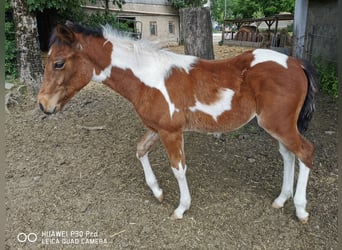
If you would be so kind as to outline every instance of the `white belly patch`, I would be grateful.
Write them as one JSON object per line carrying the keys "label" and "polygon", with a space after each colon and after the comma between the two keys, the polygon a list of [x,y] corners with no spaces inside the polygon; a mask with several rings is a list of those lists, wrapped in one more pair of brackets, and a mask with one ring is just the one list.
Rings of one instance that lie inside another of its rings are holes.
{"label": "white belly patch", "polygon": [[217,123],[217,119],[223,112],[231,110],[231,106],[232,100],[233,97],[235,92],[232,90],[227,88],[223,88],[219,90],[218,98],[215,102],[208,104],[202,103],[196,99],[195,106],[189,107],[189,110],[193,112],[200,111],[211,116]]}

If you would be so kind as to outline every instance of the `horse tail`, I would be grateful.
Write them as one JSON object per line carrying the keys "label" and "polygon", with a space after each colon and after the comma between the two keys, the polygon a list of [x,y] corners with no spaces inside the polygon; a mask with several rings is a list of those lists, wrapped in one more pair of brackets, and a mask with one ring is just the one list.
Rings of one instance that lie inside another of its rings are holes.
{"label": "horse tail", "polygon": [[301,60],[301,65],[306,75],[308,82],[307,92],[304,103],[301,109],[297,123],[297,126],[300,133],[301,133],[305,132],[308,128],[309,123],[312,118],[313,114],[315,110],[315,95],[318,91],[319,85],[318,86],[319,81],[319,77],[318,73],[314,67],[309,61],[305,60]]}

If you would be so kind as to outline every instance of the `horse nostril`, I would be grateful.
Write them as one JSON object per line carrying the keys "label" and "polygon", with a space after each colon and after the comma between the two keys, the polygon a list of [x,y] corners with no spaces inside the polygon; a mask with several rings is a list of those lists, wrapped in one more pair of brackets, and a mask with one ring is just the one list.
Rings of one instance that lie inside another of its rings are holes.
{"label": "horse nostril", "polygon": [[39,104],[40,110],[44,112],[46,115],[49,115],[57,113],[57,107],[54,108],[52,112],[49,112],[45,110],[43,105],[40,103]]}
{"label": "horse nostril", "polygon": [[42,104],[40,102],[39,104],[40,110],[44,112],[44,108]]}

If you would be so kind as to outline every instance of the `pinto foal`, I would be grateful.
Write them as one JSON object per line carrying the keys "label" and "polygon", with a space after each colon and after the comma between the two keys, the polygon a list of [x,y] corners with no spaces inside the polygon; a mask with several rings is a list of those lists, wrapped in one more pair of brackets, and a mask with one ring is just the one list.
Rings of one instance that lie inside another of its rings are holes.
{"label": "pinto foal", "polygon": [[51,37],[47,63],[45,68],[44,79],[39,92],[38,101],[41,110],[47,114],[51,114],[61,110],[66,103],[91,80],[102,82],[131,102],[143,123],[147,127],[147,131],[137,146],[137,156],[142,165],[147,183],[156,198],[161,202],[163,198],[163,192],[160,188],[149,161],[148,153],[152,145],[160,139],[167,152],[172,170],[179,184],[180,196],[179,206],[173,211],[172,219],[181,219],[190,206],[191,199],[186,177],[187,168],[183,144],[183,131],[228,132],[237,129],[256,117],[259,125],[273,137],[279,141],[279,149],[284,161],[284,175],[281,193],[273,202],[273,207],[280,208],[293,194],[295,157],[299,158],[299,173],[294,200],[297,216],[303,223],[307,222],[309,214],[306,210],[306,190],[309,173],[313,160],[314,145],[300,134],[307,129],[314,110],[314,95],[317,90],[317,77],[314,68],[306,62],[269,50],[257,49],[229,59],[213,61],[203,60],[193,56],[181,55],[157,48],[146,41],[136,41],[113,30],[108,25],[99,30],[86,28],[68,21],[65,25],[57,25]]}

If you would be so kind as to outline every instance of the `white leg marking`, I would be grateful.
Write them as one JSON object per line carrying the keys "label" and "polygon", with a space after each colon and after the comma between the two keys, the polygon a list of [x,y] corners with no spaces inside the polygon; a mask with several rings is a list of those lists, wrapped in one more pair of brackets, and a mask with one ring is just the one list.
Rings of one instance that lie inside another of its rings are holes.
{"label": "white leg marking", "polygon": [[280,195],[274,201],[272,205],[275,208],[279,208],[283,207],[284,203],[291,197],[293,197],[293,187],[294,179],[295,159],[295,155],[291,152],[285,148],[285,146],[281,143],[279,143],[279,151],[281,154],[283,158],[284,164],[284,172],[282,188]]}
{"label": "white leg marking", "polygon": [[146,182],[152,191],[155,197],[161,202],[163,199],[163,193],[162,189],[160,189],[156,178],[151,167],[148,157],[148,153],[145,154],[145,155],[140,158],[139,159],[143,167]]}
{"label": "white leg marking", "polygon": [[294,202],[296,210],[296,214],[300,221],[304,223],[306,223],[308,219],[309,214],[306,210],[306,202],[307,204],[306,197],[306,191],[310,170],[309,168],[305,166],[305,164],[300,161],[299,162],[299,174],[297,183],[296,192],[294,198]]}
{"label": "white leg marking", "polygon": [[179,165],[179,169],[173,168],[172,166],[172,170],[178,182],[179,187],[180,191],[180,201],[179,205],[176,209],[171,217],[171,219],[182,219],[183,217],[184,212],[190,208],[191,200],[191,198],[186,178],[186,173],[187,167],[185,164],[184,169],[180,161]]}

